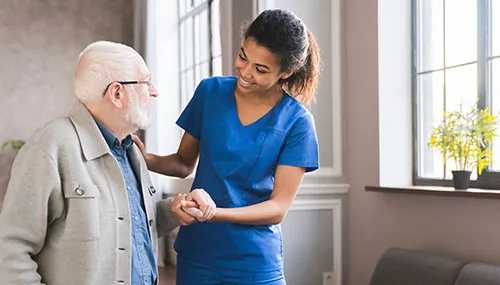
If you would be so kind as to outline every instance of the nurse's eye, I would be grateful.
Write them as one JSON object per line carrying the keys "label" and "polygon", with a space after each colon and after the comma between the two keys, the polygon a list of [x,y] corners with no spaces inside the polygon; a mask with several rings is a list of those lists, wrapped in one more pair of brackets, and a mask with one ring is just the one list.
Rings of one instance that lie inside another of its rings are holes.
{"label": "nurse's eye", "polygon": [[246,61],[246,57],[245,59],[241,53],[238,54],[238,55],[241,60]]}
{"label": "nurse's eye", "polygon": [[267,72],[258,68],[256,68],[256,70],[257,72],[262,74],[267,73]]}

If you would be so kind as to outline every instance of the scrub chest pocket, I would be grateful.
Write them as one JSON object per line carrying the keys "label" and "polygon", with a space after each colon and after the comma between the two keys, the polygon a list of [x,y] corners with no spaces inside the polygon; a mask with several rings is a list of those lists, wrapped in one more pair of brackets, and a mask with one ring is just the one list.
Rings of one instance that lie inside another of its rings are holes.
{"label": "scrub chest pocket", "polygon": [[273,177],[278,160],[281,148],[286,135],[284,131],[270,127],[265,127],[249,129],[245,128],[237,131],[232,130],[230,127],[217,124],[213,127],[218,129],[217,134],[208,135],[204,138],[208,144],[207,149],[209,153],[211,163],[215,171],[220,178],[226,180],[230,180],[236,186],[243,189],[251,188],[256,191],[263,190],[269,190],[269,183],[273,183]]}
{"label": "scrub chest pocket", "polygon": [[271,190],[273,189],[268,189],[270,185],[274,185],[274,176],[278,162],[279,156],[286,134],[284,131],[269,127],[267,128],[262,128],[257,131],[256,140],[258,145],[259,153],[255,160],[249,173],[246,185],[256,191],[265,190]]}

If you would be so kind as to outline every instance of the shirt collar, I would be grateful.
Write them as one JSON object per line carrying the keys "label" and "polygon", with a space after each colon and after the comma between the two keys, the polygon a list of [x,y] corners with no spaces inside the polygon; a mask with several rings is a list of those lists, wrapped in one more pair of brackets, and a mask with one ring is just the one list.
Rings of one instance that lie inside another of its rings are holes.
{"label": "shirt collar", "polygon": [[97,125],[110,149],[116,148],[118,147],[122,147],[126,150],[128,150],[132,147],[133,143],[132,137],[130,134],[125,137],[121,143],[119,142],[118,138],[105,127],[101,122],[94,118],[97,124]]}

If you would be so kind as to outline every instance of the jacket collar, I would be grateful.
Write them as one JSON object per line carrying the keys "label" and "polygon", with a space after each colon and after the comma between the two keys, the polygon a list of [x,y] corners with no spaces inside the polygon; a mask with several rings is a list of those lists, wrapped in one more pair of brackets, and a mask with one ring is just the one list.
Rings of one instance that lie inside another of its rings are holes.
{"label": "jacket collar", "polygon": [[95,159],[107,153],[111,153],[107,143],[98,127],[94,118],[85,106],[78,100],[71,112],[69,117],[75,127],[84,156],[87,161]]}

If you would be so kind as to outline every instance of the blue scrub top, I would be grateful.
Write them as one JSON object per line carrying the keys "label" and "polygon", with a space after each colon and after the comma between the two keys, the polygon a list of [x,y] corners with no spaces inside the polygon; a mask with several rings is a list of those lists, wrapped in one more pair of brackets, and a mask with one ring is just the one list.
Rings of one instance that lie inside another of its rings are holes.
{"label": "blue scrub top", "polygon": [[[304,167],[307,172],[318,169],[318,143],[313,118],[309,111],[299,102],[287,94],[265,115],[250,125],[243,126],[239,120],[234,93],[236,85],[236,77],[212,77],[202,81],[197,88],[193,97],[176,123],[200,142],[200,157],[192,189],[203,188],[208,192],[218,207],[226,208],[241,207],[257,204],[270,199],[274,184],[274,175],[278,165],[284,165]],[[242,270],[254,272],[272,271],[283,268],[282,237],[280,225],[272,225],[260,226],[216,222],[212,223],[197,223],[181,228],[174,246],[180,258],[212,265],[221,270]]]}

